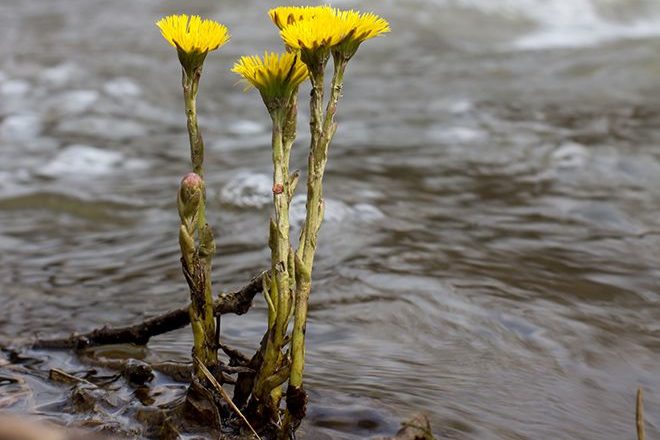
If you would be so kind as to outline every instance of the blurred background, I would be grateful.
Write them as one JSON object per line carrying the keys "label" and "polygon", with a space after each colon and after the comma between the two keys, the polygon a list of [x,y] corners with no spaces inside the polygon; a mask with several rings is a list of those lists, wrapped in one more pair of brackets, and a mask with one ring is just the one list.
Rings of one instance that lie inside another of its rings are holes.
{"label": "blurred background", "polygon": [[[349,66],[327,173],[326,214],[317,260],[308,331],[307,386],[312,398],[303,438],[356,440],[391,432],[413,411],[428,410],[440,439],[634,439],[634,393],[638,384],[645,388],[648,438],[660,438],[660,3],[652,0],[348,0],[333,2],[334,6],[372,10],[391,21],[392,34],[365,43]],[[153,22],[170,13],[196,13],[225,23],[233,34],[230,43],[207,57],[198,102],[205,141],[209,215],[219,242],[214,274],[218,290],[238,287],[268,265],[267,224],[270,208],[269,118],[256,91],[244,93],[229,69],[239,56],[282,47],[265,11],[279,3],[262,1],[0,0],[0,334],[4,340],[88,330],[103,324],[127,324],[186,303],[187,291],[179,263],[175,196],[180,178],[189,168],[179,66],[174,49],[163,40]],[[0,408],[75,424],[88,420],[136,433],[130,387],[116,385],[127,400],[113,409],[80,414],[69,407],[67,388],[45,380],[44,371],[53,366],[71,371],[87,368],[69,353],[48,353],[45,361],[12,365],[0,355]],[[188,328],[153,340],[146,349],[107,348],[104,355],[158,360],[187,360],[192,339]],[[247,351],[254,349],[264,331],[265,306],[260,298],[247,316],[222,318],[224,340]],[[292,167],[305,167],[307,109],[303,103]],[[160,376],[154,391],[156,403],[182,388]],[[305,198],[297,197],[294,218],[300,223]]]}

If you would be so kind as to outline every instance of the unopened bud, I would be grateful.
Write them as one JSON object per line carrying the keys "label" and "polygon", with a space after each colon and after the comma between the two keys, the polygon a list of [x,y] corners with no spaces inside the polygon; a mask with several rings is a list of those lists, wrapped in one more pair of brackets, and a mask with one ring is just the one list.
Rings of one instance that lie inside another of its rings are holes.
{"label": "unopened bud", "polygon": [[181,181],[181,185],[182,197],[184,201],[191,200],[194,198],[195,193],[203,191],[204,186],[204,182],[201,176],[193,172],[186,174]]}
{"label": "unopened bud", "polygon": [[178,194],[178,208],[181,219],[192,225],[196,220],[197,215],[200,203],[203,197],[204,189],[204,182],[201,176],[193,172],[186,174],[181,181],[180,188]]}

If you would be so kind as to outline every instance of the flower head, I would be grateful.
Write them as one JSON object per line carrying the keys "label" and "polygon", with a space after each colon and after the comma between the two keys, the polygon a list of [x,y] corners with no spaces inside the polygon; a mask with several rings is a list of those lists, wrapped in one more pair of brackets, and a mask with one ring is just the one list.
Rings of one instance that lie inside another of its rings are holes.
{"label": "flower head", "polygon": [[164,17],[156,23],[162,35],[170,44],[176,48],[181,62],[184,68],[190,71],[201,66],[208,52],[215,50],[226,43],[230,37],[227,28],[223,25],[215,21],[202,18],[198,16],[190,16],[182,14]]}
{"label": "flower head", "polygon": [[306,16],[301,20],[297,20],[286,26],[280,31],[280,35],[289,49],[301,51],[302,60],[309,65],[316,64],[317,61],[325,62],[330,49],[331,48],[341,42],[347,33],[345,25],[334,9],[328,7],[317,9],[313,15]]}
{"label": "flower head", "polygon": [[308,68],[302,63],[296,53],[288,52],[280,54],[272,52],[265,52],[263,58],[258,56],[244,56],[232,67],[232,72],[239,74],[247,85],[246,90],[253,86],[259,90],[267,106],[275,105],[279,102],[280,104],[287,101],[298,86],[308,78]]}
{"label": "flower head", "polygon": [[332,8],[326,5],[321,6],[282,6],[269,10],[268,14],[275,25],[281,30],[290,25],[296,22],[314,18],[317,14],[330,12]]}
{"label": "flower head", "polygon": [[347,11],[337,11],[336,14],[341,21],[346,32],[344,39],[337,47],[335,51],[341,53],[347,58],[351,58],[355,53],[360,44],[367,40],[381,35],[390,31],[389,23],[381,17],[371,12],[362,13],[352,10]]}
{"label": "flower head", "polygon": [[355,53],[362,42],[390,31],[389,23],[378,15],[369,12],[363,13],[352,10],[342,10],[334,9],[328,6],[318,6],[316,7],[281,7],[270,10],[269,14],[274,23],[280,28],[280,35],[289,49],[301,51],[303,61],[310,66],[319,60],[324,61],[330,49],[336,54],[340,54],[346,59],[350,59]]}

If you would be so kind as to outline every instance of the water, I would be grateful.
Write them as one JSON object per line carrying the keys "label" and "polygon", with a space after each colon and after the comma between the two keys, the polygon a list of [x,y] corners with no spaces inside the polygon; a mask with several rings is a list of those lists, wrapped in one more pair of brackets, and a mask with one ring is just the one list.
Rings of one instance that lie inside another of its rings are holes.
{"label": "water", "polygon": [[[392,35],[367,43],[350,65],[327,177],[328,210],[320,241],[310,315],[307,384],[312,400],[305,438],[359,439],[395,431],[399,420],[418,410],[427,410],[440,437],[460,439],[633,439],[634,391],[639,384],[645,388],[649,439],[660,435],[660,287],[660,60],[660,7],[655,1],[601,0],[415,0],[359,2],[392,20]],[[177,59],[152,24],[162,15],[179,11],[181,4],[151,0],[135,3],[84,0],[14,2],[0,1],[0,226],[0,333],[3,339],[88,330],[102,323],[125,324],[179,306],[187,299],[178,261],[174,196],[180,177],[189,170]],[[239,286],[268,264],[267,236],[269,162],[267,116],[256,93],[243,94],[229,68],[238,56],[279,46],[265,13],[267,6],[254,0],[235,3],[196,1],[186,3],[185,9],[218,19],[230,26],[233,41],[206,60],[199,110],[206,140],[210,218],[217,230],[216,285],[224,289]],[[32,396],[17,382],[0,382],[14,410],[75,422],[65,404],[68,387],[54,385],[29,369],[0,370],[29,384]],[[229,343],[250,351],[262,335],[265,306],[259,298],[249,315],[223,319],[223,335]],[[184,330],[154,339],[139,356],[152,360],[186,360],[192,338]],[[48,363],[70,371],[86,367],[68,354],[51,354]],[[293,158],[294,167],[305,166],[305,126],[302,118],[301,137]],[[174,387],[161,377],[156,384],[168,396]],[[129,416],[113,422],[132,430]],[[341,1],[341,7],[357,7],[356,1]]]}

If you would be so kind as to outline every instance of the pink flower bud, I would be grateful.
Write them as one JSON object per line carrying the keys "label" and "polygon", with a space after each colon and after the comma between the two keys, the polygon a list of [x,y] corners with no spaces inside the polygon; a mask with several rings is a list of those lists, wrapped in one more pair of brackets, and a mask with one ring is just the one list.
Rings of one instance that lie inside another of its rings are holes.
{"label": "pink flower bud", "polygon": [[202,188],[204,183],[202,177],[197,174],[193,172],[189,172],[191,173],[186,174],[181,181],[181,187],[187,189],[185,190],[190,190],[194,191]]}
{"label": "pink flower bud", "polygon": [[185,219],[196,215],[199,205],[202,200],[204,192],[204,182],[201,176],[193,172],[191,172],[184,176],[181,182],[178,194],[178,207],[181,218]]}

